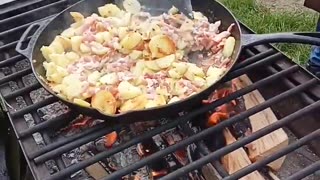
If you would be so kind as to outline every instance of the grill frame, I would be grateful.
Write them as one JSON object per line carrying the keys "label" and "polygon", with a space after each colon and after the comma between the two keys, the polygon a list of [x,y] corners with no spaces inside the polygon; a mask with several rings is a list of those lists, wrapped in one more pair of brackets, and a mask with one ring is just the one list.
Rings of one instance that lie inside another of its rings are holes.
{"label": "grill frame", "polygon": [[[79,170],[94,163],[103,158],[120,151],[125,147],[136,144],[157,134],[173,127],[180,126],[189,120],[191,120],[199,114],[204,113],[240,96],[260,88],[263,85],[279,79],[290,89],[279,96],[286,99],[289,95],[299,95],[303,101],[307,104],[307,108],[297,112],[299,116],[305,115],[305,113],[320,107],[320,92],[320,84],[318,79],[306,71],[300,66],[293,63],[285,56],[269,45],[265,45],[244,50],[244,54],[254,55],[245,61],[238,63],[223,81],[224,82],[244,74],[248,73],[254,69],[265,66],[267,71],[274,74],[264,79],[256,81],[251,85],[235,92],[229,96],[188,114],[188,115],[170,120],[169,123],[155,129],[116,147],[70,167],[66,168],[61,158],[60,154],[100,137],[109,132],[116,131],[121,127],[121,124],[116,125],[112,125],[107,122],[64,140],[57,143],[52,143],[47,131],[55,124],[64,120],[69,122],[76,117],[75,112],[70,112],[49,121],[42,121],[36,110],[40,108],[58,101],[58,99],[53,97],[33,104],[29,92],[41,88],[40,83],[35,83],[29,86],[25,86],[21,78],[26,75],[32,73],[31,68],[27,68],[17,72],[15,68],[11,67],[12,74],[0,78],[0,96],[3,109],[7,114],[13,128],[19,140],[20,145],[33,175],[37,179],[59,179],[67,177]],[[118,178],[127,172],[149,163],[186,145],[196,142],[197,146],[204,157],[170,174],[162,179],[173,179],[189,170],[199,168],[199,164],[205,164],[217,159],[222,155],[234,150],[263,135],[268,130],[274,130],[281,127],[294,120],[295,114],[287,116],[280,120],[276,123],[232,144],[213,152],[208,151],[207,147],[202,143],[197,141],[210,134],[231,124],[231,123],[242,119],[261,109],[272,107],[275,103],[282,100],[275,97],[270,99],[266,98],[266,102],[227,120],[214,127],[202,131],[196,134],[189,134],[189,138],[156,153],[142,160],[135,164],[111,174],[106,179]],[[221,176],[227,179],[238,179],[245,173],[247,174],[265,165],[276,156],[280,156],[307,144],[312,140],[320,137],[320,131],[318,130],[308,135],[299,134],[302,138],[291,144],[279,152],[268,158],[253,164],[231,175],[229,175],[218,161],[214,161],[213,165],[218,171]],[[52,3],[48,0],[29,0],[23,3],[17,5],[15,11],[37,5],[39,8],[14,16],[9,19],[0,19],[0,23],[8,24],[13,21],[18,21],[27,16],[33,17],[35,12],[42,12],[53,7],[58,11],[72,4],[77,0],[63,0]],[[4,44],[0,45],[0,68],[7,67],[25,59],[20,55],[6,55],[5,51],[12,52],[18,40],[13,38],[12,42],[6,42],[10,38],[6,38]],[[24,30],[33,22],[39,21],[37,19],[12,29],[1,29],[0,38],[3,38]],[[320,165],[318,162],[289,177],[289,179],[295,179],[307,176],[315,170],[320,169]],[[50,176],[48,171],[43,162],[52,158],[57,164],[60,171]],[[40,132],[47,146],[40,151],[32,137],[32,133]],[[22,96],[26,103],[27,107],[14,111],[9,107],[17,107],[14,99],[18,96]],[[37,125],[31,128],[27,128],[23,116],[30,113]],[[17,83],[19,90],[12,92],[6,87],[8,82],[13,80]],[[304,79],[297,75],[296,79],[287,76],[302,73],[304,74]],[[0,17],[4,16],[13,11],[0,11]],[[242,24],[242,28],[248,33],[253,32]],[[318,85],[315,89],[308,90],[305,89]],[[184,127],[189,133],[191,129]],[[315,152],[320,152],[315,146]],[[259,51],[263,51],[263,53],[256,54]],[[297,85],[299,81],[301,85]]]}

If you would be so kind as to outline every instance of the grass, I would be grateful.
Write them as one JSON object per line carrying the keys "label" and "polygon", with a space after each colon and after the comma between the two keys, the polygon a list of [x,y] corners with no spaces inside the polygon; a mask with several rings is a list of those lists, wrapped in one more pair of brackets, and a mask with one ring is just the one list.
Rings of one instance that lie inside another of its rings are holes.
{"label": "grass", "polygon": [[[314,13],[307,11],[294,12],[289,10],[281,11],[273,11],[269,9],[257,4],[254,0],[219,0],[224,4],[231,10],[237,18],[257,33],[287,32],[302,32],[315,31],[318,16]],[[308,59],[311,51],[311,46],[304,45],[290,44],[276,44],[277,49],[278,48],[296,62],[302,65],[304,65]]]}

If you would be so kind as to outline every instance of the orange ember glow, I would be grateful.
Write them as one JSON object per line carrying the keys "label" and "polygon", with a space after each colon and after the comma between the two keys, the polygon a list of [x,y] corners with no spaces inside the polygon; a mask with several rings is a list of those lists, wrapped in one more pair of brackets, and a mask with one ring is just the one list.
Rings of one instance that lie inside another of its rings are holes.
{"label": "orange ember glow", "polygon": [[71,130],[85,128],[90,126],[93,121],[94,120],[90,117],[82,117],[80,118],[71,124],[68,129],[65,129],[69,131]]}
{"label": "orange ember glow", "polygon": [[105,147],[109,148],[113,146],[113,144],[117,141],[117,137],[118,137],[117,133],[115,131],[111,133],[106,135],[104,139],[105,141],[104,146],[105,144]]}
{"label": "orange ember glow", "polygon": [[160,171],[152,171],[152,176],[155,177],[160,177],[164,176],[168,174],[168,171],[165,169],[164,169]]}
{"label": "orange ember glow", "polygon": [[[234,109],[237,104],[235,100],[234,100],[230,102],[222,105],[216,108],[214,113],[210,115],[208,120],[207,125],[210,127],[215,125],[224,120],[229,118],[231,114],[235,112]],[[213,93],[211,95],[208,99],[208,100],[203,101],[204,104],[208,104],[230,95],[231,94],[237,90],[237,88],[235,85],[235,83],[232,83],[231,87],[223,88],[217,90]]]}
{"label": "orange ember glow", "polygon": [[217,124],[223,120],[227,119],[229,118],[229,114],[228,113],[216,112],[212,114],[209,118],[208,122],[208,126],[213,126]]}

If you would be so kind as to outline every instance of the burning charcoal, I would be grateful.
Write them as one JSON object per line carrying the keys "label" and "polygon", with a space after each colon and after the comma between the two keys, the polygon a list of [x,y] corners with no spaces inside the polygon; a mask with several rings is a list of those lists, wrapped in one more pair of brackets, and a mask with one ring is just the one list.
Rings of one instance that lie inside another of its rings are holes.
{"label": "burning charcoal", "polygon": [[60,130],[58,133],[65,133],[67,135],[72,135],[90,127],[92,127],[92,125],[95,120],[90,117],[85,116],[81,115],[79,115],[76,119],[71,122],[68,126]]}
{"label": "burning charcoal", "polygon": [[137,135],[142,133],[149,129],[149,128],[153,128],[159,125],[158,121],[146,121],[144,122],[138,122],[131,124],[130,123],[130,128],[133,133]]}
{"label": "burning charcoal", "polygon": [[124,177],[123,180],[152,180],[153,178],[151,172],[149,168],[145,166],[146,167],[141,168],[127,176]]}
{"label": "burning charcoal", "polygon": [[95,141],[95,145],[96,149],[98,152],[102,152],[107,150],[107,147],[105,145],[105,139],[103,138],[99,138],[99,139]]}
{"label": "burning charcoal", "polygon": [[[169,146],[173,145],[183,140],[183,138],[180,132],[179,132],[175,129],[171,129],[173,130],[169,130],[161,134],[161,135],[166,142],[167,142]],[[189,162],[187,154],[187,151],[185,149],[181,149],[174,152],[173,154],[178,161],[184,166],[188,164]]]}
{"label": "burning charcoal", "polygon": [[[246,136],[252,132],[252,129],[251,124],[249,118],[245,118],[244,120],[234,123],[230,129],[233,135],[238,139],[238,138],[242,138]],[[236,103],[237,105],[235,107],[235,111],[237,114],[242,112],[246,111],[245,102],[244,98],[242,97],[240,97],[236,99]]]}
{"label": "burning charcoal", "polygon": [[[168,164],[169,168],[171,171],[175,171],[177,169],[181,167],[182,166],[178,164],[175,159],[172,155],[173,154],[168,154],[170,155],[165,156],[165,159]],[[162,150],[168,147],[167,145],[161,137],[160,135],[157,135],[153,137],[153,139],[156,145],[157,145],[160,150]]]}
{"label": "burning charcoal", "polygon": [[136,146],[133,146],[129,148],[112,156],[108,158],[108,164],[111,169],[115,171],[122,168],[132,164],[139,161],[142,158],[138,155],[137,151]]}
{"label": "burning charcoal", "polygon": [[118,137],[117,132],[114,131],[114,132],[107,134],[104,138],[104,146],[107,148],[111,148],[116,142]]}
{"label": "burning charcoal", "polygon": [[[222,105],[216,108],[214,112],[209,116],[207,126],[209,127],[214,126],[220,122],[246,110],[245,106],[244,97],[240,97],[228,103]],[[231,84],[230,82],[223,85],[219,88],[213,93],[212,94],[209,99],[208,102],[212,102],[225,97],[234,92],[238,89],[235,82],[231,80]],[[232,124],[231,130],[235,137],[238,138],[244,137],[249,133],[251,132],[251,126],[248,118],[244,119],[246,120],[236,122]]]}
{"label": "burning charcoal", "polygon": [[129,130],[125,129],[124,129],[120,131],[118,135],[119,137],[119,141],[123,143],[123,142],[127,142],[128,141],[133,137],[130,135],[134,133],[129,133]]}
{"label": "burning charcoal", "polygon": [[152,175],[154,179],[157,179],[162,177],[168,174],[168,170],[164,169],[163,169],[159,171],[152,171]]}
{"label": "burning charcoal", "polygon": [[205,138],[204,141],[205,143],[211,151],[214,151],[223,147],[226,145],[226,142],[224,137],[222,131],[217,131],[219,132],[216,132]]}
{"label": "burning charcoal", "polygon": [[94,142],[90,142],[86,144],[81,146],[80,146],[79,150],[80,149],[81,154],[85,153],[89,151],[94,151],[96,148],[96,146]]}
{"label": "burning charcoal", "polygon": [[[143,143],[138,144],[137,149],[138,154],[142,157],[145,157],[150,155],[154,153],[159,151],[159,147],[154,143],[153,139],[148,139],[148,140],[141,142]],[[164,158],[162,158],[151,164],[149,166],[154,175],[157,175],[152,177],[156,178],[159,178],[167,174],[168,174],[168,165]]]}

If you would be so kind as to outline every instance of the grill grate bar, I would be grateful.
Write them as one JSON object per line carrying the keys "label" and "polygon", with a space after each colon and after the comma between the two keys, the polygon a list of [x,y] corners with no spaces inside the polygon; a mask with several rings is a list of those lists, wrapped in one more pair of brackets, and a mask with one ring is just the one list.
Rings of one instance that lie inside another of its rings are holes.
{"label": "grill grate bar", "polygon": [[75,140],[85,137],[90,137],[94,136],[95,137],[100,137],[95,134],[95,133],[102,129],[104,129],[108,126],[105,124],[101,124],[99,125],[84,131],[71,137],[65,138],[62,140],[48,145],[33,153],[29,155],[29,159],[33,159],[40,156],[41,155],[46,153],[66,144],[70,143],[70,144],[74,143]]}
{"label": "grill grate bar", "polygon": [[238,63],[233,67],[233,70],[242,68],[243,67],[247,66],[254,63],[258,61],[266,58],[277,53],[274,49],[270,49],[270,50],[260,53],[256,55],[254,55],[245,60]]}
{"label": "grill grate bar", "polygon": [[[226,178],[224,179],[227,180],[236,180],[256,170],[261,168],[277,159],[281,158],[281,157],[290,153],[295,150],[296,150],[305,145],[312,140],[320,138],[320,129],[316,131],[315,131],[293,143],[284,148],[276,153],[275,153],[268,157],[252,164],[240,170]],[[290,121],[285,122],[284,118],[278,124],[286,124]],[[301,174],[302,175],[306,174],[302,172],[298,172],[297,175]],[[316,103],[318,108],[320,104],[320,101]],[[313,108],[310,105],[309,108]],[[319,163],[318,168],[320,167]],[[263,129],[264,130],[268,128]],[[300,116],[302,115],[297,115]]]}
{"label": "grill grate bar", "polygon": [[31,73],[32,73],[32,69],[31,68],[27,68],[25,69],[15,73],[13,73],[0,79],[0,84],[3,84],[7,82],[12,81],[16,79],[20,78]]}
{"label": "grill grate bar", "polygon": [[238,69],[227,74],[226,78],[223,79],[222,83],[229,81],[235,78],[245,74],[249,72],[251,71],[249,70],[255,69],[259,67],[263,67],[264,66],[269,65],[275,61],[279,60],[279,59],[284,56],[280,53],[278,53],[263,59],[259,60],[259,61],[245,67],[243,67],[240,69]]}
{"label": "grill grate bar", "polygon": [[27,28],[31,25],[37,22],[40,22],[55,16],[57,14],[53,14],[53,15],[48,16],[44,18],[36,20],[32,22],[19,26],[15,28],[12,28],[12,29],[1,32],[0,33],[0,37],[7,36],[12,33],[17,33],[17,31],[22,30]]}
{"label": "grill grate bar", "polygon": [[[305,103],[312,104],[316,102],[315,100],[314,100],[309,96],[305,93],[304,92],[299,95],[307,102]],[[294,88],[295,86],[290,80],[286,78],[282,78],[283,83],[285,83],[287,87],[288,86],[290,88]],[[274,73],[280,72],[278,71],[272,67],[270,66],[266,68],[271,72]]]}
{"label": "grill grate bar", "polygon": [[65,4],[67,0],[60,0],[62,1],[55,2],[38,8],[34,9],[31,10],[11,17],[5,18],[7,19],[0,20],[0,24],[8,23],[9,22],[15,20],[19,18],[25,18],[25,16],[30,15],[35,15],[33,14],[38,12],[36,11],[39,11],[55,6],[63,5],[64,2]]}
{"label": "grill grate bar", "polygon": [[300,170],[296,173],[287,178],[286,180],[293,180],[302,179],[314,173],[315,172],[320,170],[320,161],[318,161],[309,166],[301,170]]}
{"label": "grill grate bar", "polygon": [[[23,94],[22,96],[25,101],[26,105],[29,106],[33,104],[32,100],[29,94]],[[41,121],[41,120],[39,116],[36,112],[37,111],[33,111],[32,110],[31,115],[35,123],[40,123]],[[59,169],[63,169],[65,167],[63,162],[60,156],[59,158],[55,159],[57,163]],[[48,134],[47,133],[43,133],[42,136],[45,143],[47,144],[51,143],[51,140]],[[24,88],[25,86],[22,80],[20,78],[16,81],[19,88]],[[11,70],[14,72],[16,72],[16,69],[13,67],[11,67]]]}
{"label": "grill grate bar", "polygon": [[[229,174],[219,161],[213,161],[211,163],[216,170],[222,178],[223,178],[229,175]],[[199,150],[200,154],[203,156],[207,155],[211,153],[207,146],[201,141],[200,142],[196,142],[195,144]],[[182,130],[189,136],[192,136],[196,133],[186,124],[182,124],[184,125],[181,125]]]}
{"label": "grill grate bar", "polygon": [[[0,46],[0,52],[5,51],[11,48],[13,48],[17,45],[18,41],[13,41],[13,42],[5,44],[6,45]],[[29,36],[25,39],[28,40],[32,39],[31,38],[31,36]]]}
{"label": "grill grate bar", "polygon": [[25,87],[15,91],[9,94],[4,95],[3,98],[8,100],[9,99],[10,99],[20,96],[24,94],[29,93],[34,90],[41,88],[41,85],[39,83],[35,83],[33,84]]}
{"label": "grill grate bar", "polygon": [[[70,167],[59,172],[55,174],[47,179],[60,179],[68,176],[68,175],[80,170],[105,158],[110,156],[124,149],[136,144],[168,129],[175,127],[180,124],[185,123],[195,117],[206,112],[215,108],[238,97],[248,93],[256,89],[257,84],[262,84],[268,82],[266,79],[270,81],[276,76],[282,77],[278,73],[265,79],[244,88],[232,94],[225,98],[217,100],[210,105],[205,106],[202,108],[194,111],[182,117],[177,118],[175,121],[171,120],[169,121],[173,122],[164,125],[140,136],[132,140],[118,146],[106,152],[99,153],[95,156]],[[214,129],[210,128],[203,131],[176,144],[171,146],[164,150],[151,155],[144,159],[134,164],[134,167],[130,166],[125,169],[118,170],[114,176],[116,177],[124,175],[128,172],[131,172],[136,169],[143,167],[147,163],[159,157],[162,157],[186,145],[194,142],[201,139],[209,134],[213,133],[218,130],[230,125],[235,122],[241,120],[267,108],[273,104],[278,102],[294,94],[298,93],[315,84],[318,80],[312,80],[306,83],[279,95],[245,112],[239,114],[233,117],[228,120],[222,122],[213,128]],[[297,67],[298,66],[293,66],[292,68]]]}
{"label": "grill grate bar", "polygon": [[[10,9],[8,9],[0,11],[0,17],[2,16],[6,16],[6,14],[12,13],[12,14],[16,11],[21,11],[30,7],[32,7],[37,6],[37,5],[42,3],[46,1],[43,0],[35,0],[31,2],[24,2],[18,5],[17,4]],[[16,14],[18,14],[17,12]]]}
{"label": "grill grate bar", "polygon": [[[174,179],[174,178],[194,170],[198,167],[200,167],[229,153],[241,147],[254,141],[259,138],[272,132],[301,117],[320,108],[320,101],[317,102],[302,109],[278,121],[273,124],[266,127],[255,132],[249,136],[243,138],[243,139],[239,140],[234,143],[216,151],[201,159],[195,161],[187,165],[164,177],[163,179]],[[241,176],[231,179],[237,179],[249,173],[243,173],[250,168],[250,172],[258,169],[258,164],[262,164],[261,168],[262,167],[276,159],[285,155],[284,151],[288,150],[289,148],[290,152],[302,146],[307,142],[312,140],[317,137],[318,138],[320,134],[320,130],[319,130],[301,139],[283,149],[274,155],[246,167],[227,178],[228,179],[236,175],[241,173]],[[112,179],[112,174],[105,179]],[[260,163],[265,161],[266,163]]]}
{"label": "grill grate bar", "polygon": [[17,56],[12,57],[2,61],[0,61],[0,68],[11,65],[12,64],[24,59],[25,58],[21,55],[17,55]]}
{"label": "grill grate bar", "polygon": [[25,114],[27,114],[38,109],[38,108],[46,106],[55,102],[57,102],[57,98],[53,96],[51,96],[44,100],[33,104],[34,105],[31,105],[23,109],[21,109],[11,113],[12,118],[14,118],[22,116]]}
{"label": "grill grate bar", "polygon": [[33,134],[34,133],[42,131],[46,129],[59,122],[64,121],[70,120],[75,118],[76,116],[76,114],[72,112],[68,112],[64,114],[53,119],[42,122],[28,129],[24,130],[19,133],[18,134],[19,139],[26,137]]}
{"label": "grill grate bar", "polygon": [[[238,121],[240,121],[265,109],[269,107],[273,104],[279,102],[284,99],[290,96],[298,93],[315,84],[318,80],[311,80],[306,83],[272,98],[244,112],[234,116],[233,117],[221,122],[217,125],[213,127],[204,130],[195,135],[190,137],[175,144],[162,151],[153,154],[132,165],[129,166],[124,169],[121,169],[117,171],[105,178],[105,180],[110,179],[116,179],[120,178],[125,175],[150,163],[157,159],[158,157],[162,157],[174,151],[179,148],[187,146],[187,145],[201,140],[205,137],[217,131],[221,130],[230,125]],[[210,158],[205,164],[209,163],[216,159]],[[179,171],[179,170],[173,173],[184,173],[187,171]],[[190,119],[190,116],[185,116],[184,121]],[[254,140],[262,136],[257,137],[253,135],[249,137],[252,137],[256,138]],[[201,165],[194,167],[193,171]],[[206,160],[204,157],[200,160]],[[236,141],[238,142],[244,142],[243,141]],[[268,127],[274,127],[273,125]],[[189,167],[188,165],[184,167]]]}
{"label": "grill grate bar", "polygon": [[64,153],[65,152],[67,152],[75,148],[85,144],[94,140],[98,138],[108,134],[114,131],[118,131],[120,127],[121,126],[116,126],[118,127],[112,127],[108,128],[104,127],[105,128],[100,128],[93,134],[88,135],[74,140],[73,142],[63,146],[61,146],[49,152],[38,157],[34,158],[35,163],[37,164],[42,163]]}

